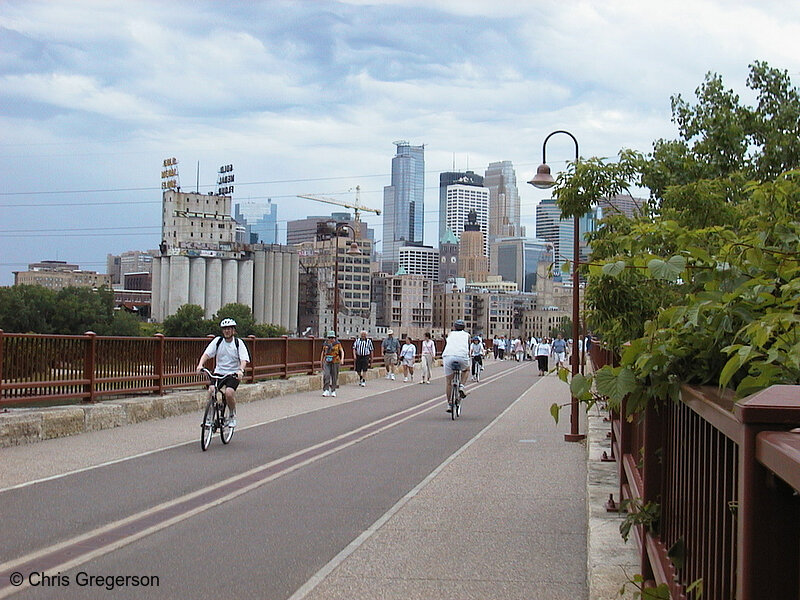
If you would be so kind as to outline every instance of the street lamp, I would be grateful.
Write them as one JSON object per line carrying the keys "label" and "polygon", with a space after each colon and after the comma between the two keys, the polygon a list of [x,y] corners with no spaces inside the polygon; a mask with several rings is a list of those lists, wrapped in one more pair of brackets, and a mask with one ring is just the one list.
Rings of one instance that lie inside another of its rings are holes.
{"label": "street lamp", "polygon": [[[573,342],[573,347],[571,359],[572,365],[572,376],[575,377],[579,372],[579,308],[580,301],[579,280],[580,251],[579,236],[579,218],[576,214],[573,225],[573,296],[572,300]],[[558,130],[551,133],[544,139],[542,152],[543,156],[542,164],[537,168],[537,173],[529,183],[538,189],[548,189],[555,185],[555,181],[551,174],[551,169],[546,163],[546,144],[551,137],[556,134],[566,134],[572,139],[575,145],[575,164],[579,162],[579,150],[578,141],[572,133],[564,130]],[[571,395],[570,433],[565,435],[565,441],[574,442],[584,439],[585,435],[578,433],[578,399]]]}
{"label": "street lamp", "polygon": [[356,233],[353,227],[345,223],[337,223],[334,230],[334,254],[335,258],[334,265],[334,288],[333,325],[336,335],[340,335],[338,320],[339,296],[339,251],[338,234],[341,229],[349,229],[353,234],[353,240],[346,252],[347,255],[361,255],[362,253],[356,240]]}

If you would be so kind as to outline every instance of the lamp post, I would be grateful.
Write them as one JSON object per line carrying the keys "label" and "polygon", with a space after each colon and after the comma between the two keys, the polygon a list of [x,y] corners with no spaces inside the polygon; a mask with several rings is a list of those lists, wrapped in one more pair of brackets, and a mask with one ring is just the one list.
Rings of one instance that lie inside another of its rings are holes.
{"label": "lamp post", "polygon": [[339,251],[338,234],[341,229],[349,229],[353,234],[353,241],[346,252],[349,255],[358,255],[362,254],[360,249],[356,240],[356,233],[353,227],[345,223],[337,223],[334,229],[334,289],[333,312],[333,327],[337,336],[340,336],[338,320],[339,296]]}
{"label": "lamp post", "polygon": [[[579,312],[580,298],[579,283],[580,245],[579,217],[574,215],[573,230],[573,296],[572,300],[573,346],[571,359],[573,378],[579,373],[579,345],[580,339]],[[555,181],[551,174],[551,169],[546,163],[546,146],[549,139],[555,134],[566,134],[572,139],[575,145],[575,163],[579,162],[579,150],[578,141],[572,133],[564,130],[556,130],[545,137],[542,148],[543,158],[542,164],[537,168],[537,173],[529,183],[538,189],[548,189],[555,185]],[[576,397],[571,396],[570,433],[565,435],[565,440],[569,442],[576,442],[584,439],[585,435],[578,433],[579,426],[578,421],[578,401]]]}

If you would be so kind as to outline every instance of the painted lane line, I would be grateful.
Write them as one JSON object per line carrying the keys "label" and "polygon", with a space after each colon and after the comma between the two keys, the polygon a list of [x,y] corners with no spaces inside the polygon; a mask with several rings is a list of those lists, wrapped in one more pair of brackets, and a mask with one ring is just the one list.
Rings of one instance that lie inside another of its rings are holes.
{"label": "painted lane line", "polygon": [[15,571],[28,572],[36,571],[45,572],[64,571],[120,548],[146,536],[184,520],[262,486],[267,483],[416,417],[443,404],[443,399],[435,398],[383,418],[321,443],[312,446],[225,480],[96,529],[71,539],[0,565],[0,598],[6,597],[29,586],[27,582],[14,588],[5,574]]}

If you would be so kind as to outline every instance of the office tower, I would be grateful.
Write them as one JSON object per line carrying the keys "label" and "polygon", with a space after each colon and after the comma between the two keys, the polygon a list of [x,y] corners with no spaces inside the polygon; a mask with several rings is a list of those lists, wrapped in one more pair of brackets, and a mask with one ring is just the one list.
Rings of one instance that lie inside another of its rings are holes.
{"label": "office tower", "polygon": [[327,216],[309,216],[304,219],[291,220],[287,222],[287,245],[292,245],[299,244],[303,242],[312,242],[316,240],[317,226],[318,222],[330,222],[343,223],[352,227],[356,233],[357,239],[365,239],[374,240],[374,230],[369,229],[364,221],[354,221],[352,213],[346,212],[334,212]]}
{"label": "office tower", "polygon": [[477,224],[484,237],[484,255],[488,258],[488,231],[489,191],[486,187],[456,183],[447,186],[445,190],[445,220],[446,230],[450,230],[460,239],[462,233],[470,211],[475,211]]}
{"label": "office tower", "polygon": [[520,237],[498,238],[491,246],[491,274],[501,276],[504,281],[512,281],[516,283],[518,291],[525,292],[536,292],[537,278],[537,271],[540,261],[549,264],[553,262],[553,246],[551,242],[535,239]]}
{"label": "office tower", "polygon": [[278,243],[277,211],[277,206],[269,198],[266,203],[251,201],[237,203],[235,207],[235,220],[248,228],[248,243],[274,244]]}
{"label": "office tower", "polygon": [[468,283],[486,281],[489,271],[488,258],[484,250],[485,246],[485,235],[482,231],[477,221],[477,214],[475,210],[471,210],[468,215],[467,221],[464,225],[459,243],[458,276],[464,278]]}
{"label": "office tower", "polygon": [[396,154],[392,161],[391,185],[384,187],[383,256],[384,270],[388,272],[396,271],[399,259],[399,247],[423,243],[424,203],[424,146],[412,146],[406,141],[396,141]]}
{"label": "office tower", "polygon": [[439,251],[431,246],[404,246],[399,249],[399,267],[398,272],[402,270],[407,274],[412,275],[420,275],[428,279],[436,281],[439,273]]}
{"label": "office tower", "polygon": [[623,214],[629,218],[639,215],[647,200],[642,198],[635,198],[627,194],[619,194],[609,198],[602,198],[598,200],[597,204],[601,211],[597,219],[614,214]]}
{"label": "office tower", "polygon": [[470,186],[483,187],[484,180],[482,176],[476,174],[472,171],[460,172],[455,171],[440,173],[439,182],[439,224],[438,239],[441,240],[448,234],[447,215],[447,188],[452,185],[458,184],[466,186]]}
{"label": "office tower", "polygon": [[484,185],[490,190],[489,235],[490,243],[501,237],[520,237],[526,235],[520,224],[520,200],[516,180],[515,172],[511,161],[491,162],[485,172]]}

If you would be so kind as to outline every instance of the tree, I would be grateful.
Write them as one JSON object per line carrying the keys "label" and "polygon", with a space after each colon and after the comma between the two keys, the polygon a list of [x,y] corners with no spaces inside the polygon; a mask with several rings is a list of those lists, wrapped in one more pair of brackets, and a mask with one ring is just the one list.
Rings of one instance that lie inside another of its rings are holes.
{"label": "tree", "polygon": [[142,322],[139,316],[125,310],[115,310],[108,335],[119,336],[141,336],[141,326]]}
{"label": "tree", "polygon": [[103,287],[97,290],[85,287],[66,287],[56,293],[56,309],[52,317],[53,332],[68,334],[80,334],[90,331],[100,334],[107,334],[110,330],[113,317],[113,291]]}
{"label": "tree", "polygon": [[37,285],[16,285],[11,287],[0,288],[0,328],[6,332],[29,333],[54,333],[51,321],[56,309],[56,294],[53,290]]}
{"label": "tree", "polygon": [[232,318],[237,324],[236,332],[239,337],[245,337],[253,334],[253,328],[255,324],[255,320],[253,316],[251,308],[244,304],[236,303],[230,303],[225,305],[214,315],[213,319],[217,325],[225,318]]}
{"label": "tree", "polygon": [[169,337],[203,337],[218,330],[214,323],[204,318],[204,311],[202,307],[192,304],[185,304],[177,309],[175,314],[166,318],[163,323],[165,335]]}

